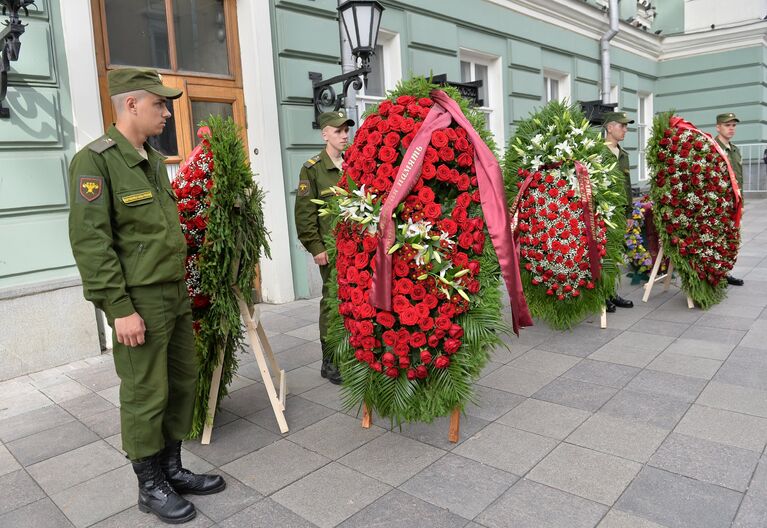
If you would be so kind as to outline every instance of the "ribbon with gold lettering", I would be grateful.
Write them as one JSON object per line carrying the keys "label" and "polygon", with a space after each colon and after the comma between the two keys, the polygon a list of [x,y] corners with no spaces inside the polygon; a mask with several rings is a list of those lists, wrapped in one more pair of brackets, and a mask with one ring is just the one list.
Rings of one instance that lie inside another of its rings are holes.
{"label": "ribbon with gold lettering", "polygon": [[532,326],[532,319],[523,294],[519,270],[519,257],[510,228],[510,221],[500,167],[495,157],[465,116],[457,103],[441,90],[434,90],[430,95],[435,103],[406,152],[386,202],[381,210],[379,228],[381,235],[376,255],[376,265],[371,292],[371,304],[382,309],[391,309],[392,272],[391,267],[392,256],[387,253],[395,241],[394,226],[392,216],[396,207],[407,195],[418,179],[423,161],[422,155],[429,143],[433,131],[447,127],[453,120],[464,129],[475,150],[475,165],[482,209],[489,234],[499,260],[502,275],[506,284],[512,307],[512,326],[517,335],[520,327]]}
{"label": "ribbon with gold lettering", "polygon": [[596,220],[593,201],[592,187],[588,171],[584,165],[579,161],[575,160],[575,168],[579,186],[580,196],[580,200],[586,231],[590,269],[593,281],[599,280],[601,273],[601,261],[597,243]]}

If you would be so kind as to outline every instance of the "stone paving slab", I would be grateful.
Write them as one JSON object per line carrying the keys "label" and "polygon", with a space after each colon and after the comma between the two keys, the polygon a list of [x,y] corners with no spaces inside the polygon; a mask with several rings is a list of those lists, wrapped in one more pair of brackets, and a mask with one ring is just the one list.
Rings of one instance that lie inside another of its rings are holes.
{"label": "stone paving slab", "polygon": [[[641,303],[642,286],[624,284],[620,294],[635,301],[637,307],[610,315],[606,331],[593,316],[566,333],[555,331],[540,322],[517,337],[502,336],[509,348],[493,350],[477,384],[475,398],[462,415],[459,443],[447,441],[449,418],[394,427],[387,418],[373,415],[373,428],[362,430],[356,410],[343,409],[340,388],[319,377],[320,353],[316,326],[318,299],[260,307],[271,343],[287,373],[289,434],[280,435],[252,354],[246,348],[237,353],[242,365],[217,415],[211,445],[185,441],[182,457],[193,471],[224,474],[229,486],[221,494],[193,498],[199,514],[189,527],[278,527],[283,528],[395,526],[485,528],[765,528],[767,522],[767,361],[767,208],[749,205],[744,222],[742,257],[735,271],[747,280],[745,288],[729,288],[723,302],[707,311],[687,309],[685,297],[676,286]],[[0,527],[5,528],[141,528],[166,526],[136,508],[136,479],[121,450],[119,427],[119,387],[110,353],[0,382]]]}

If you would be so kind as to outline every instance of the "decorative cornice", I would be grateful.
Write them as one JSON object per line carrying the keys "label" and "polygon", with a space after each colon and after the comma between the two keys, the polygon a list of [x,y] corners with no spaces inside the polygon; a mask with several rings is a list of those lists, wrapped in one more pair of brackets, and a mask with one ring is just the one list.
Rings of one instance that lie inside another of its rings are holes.
{"label": "decorative cornice", "polygon": [[[758,46],[767,46],[767,23],[750,24],[682,35],[662,37],[638,29],[625,22],[620,22],[620,31],[611,42],[614,47],[654,61],[663,61]],[[550,0],[543,2],[532,0],[485,0],[485,1],[598,41],[608,28],[607,14],[592,6],[576,0]]]}
{"label": "decorative cornice", "polygon": [[661,61],[676,59],[693,56],[759,46],[767,46],[767,22],[754,25],[726,28],[667,37],[663,39],[663,51],[657,59]]}
{"label": "decorative cornice", "polygon": [[[609,27],[609,21],[606,13],[581,1],[569,0],[550,0],[543,2],[532,0],[486,0],[486,1],[527,16],[556,26],[597,41],[602,37]],[[640,30],[624,22],[620,22],[620,31],[611,42],[613,46],[651,60],[657,60],[662,50],[660,37]]]}

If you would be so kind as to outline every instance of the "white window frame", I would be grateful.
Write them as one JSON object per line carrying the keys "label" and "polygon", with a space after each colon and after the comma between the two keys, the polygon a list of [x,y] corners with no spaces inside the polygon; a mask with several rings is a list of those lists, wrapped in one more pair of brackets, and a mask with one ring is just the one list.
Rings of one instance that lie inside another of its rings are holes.
{"label": "white window frame", "polygon": [[471,80],[475,80],[475,69],[477,64],[487,67],[487,80],[485,88],[485,98],[482,106],[474,108],[485,115],[487,127],[494,137],[498,149],[501,153],[505,148],[505,114],[502,64],[501,57],[480,52],[473,50],[461,48],[459,52],[459,62],[470,62],[470,74]]}
{"label": "white window frame", "polygon": [[557,99],[563,102],[571,103],[571,90],[570,75],[569,73],[546,69],[543,72],[544,85],[543,102],[545,104],[551,101],[550,83],[555,80],[558,84],[558,95]]}
{"label": "white window frame", "polygon": [[[383,68],[384,91],[387,92],[394,89],[402,77],[400,35],[380,28],[377,43],[382,46],[383,52],[382,62]],[[366,105],[376,104],[384,100],[384,96],[365,95],[365,86],[356,94],[356,102],[359,125],[363,123],[363,115],[365,111]]]}
{"label": "white window frame", "polygon": [[651,134],[654,111],[654,98],[653,93],[645,92],[639,92],[637,100],[637,132],[638,172],[638,181],[640,182],[649,180],[649,167],[647,161],[646,151],[649,140]]}

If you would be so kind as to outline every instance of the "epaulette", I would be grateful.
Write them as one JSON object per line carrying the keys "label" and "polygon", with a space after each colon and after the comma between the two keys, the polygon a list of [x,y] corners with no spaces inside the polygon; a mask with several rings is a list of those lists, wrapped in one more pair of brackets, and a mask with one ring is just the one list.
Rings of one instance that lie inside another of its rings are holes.
{"label": "epaulette", "polygon": [[317,155],[307,161],[302,165],[306,168],[310,168],[315,164],[321,159],[321,155]]}
{"label": "epaulette", "polygon": [[105,135],[89,144],[88,149],[99,154],[100,154],[109,148],[116,145],[115,141],[110,137]]}

